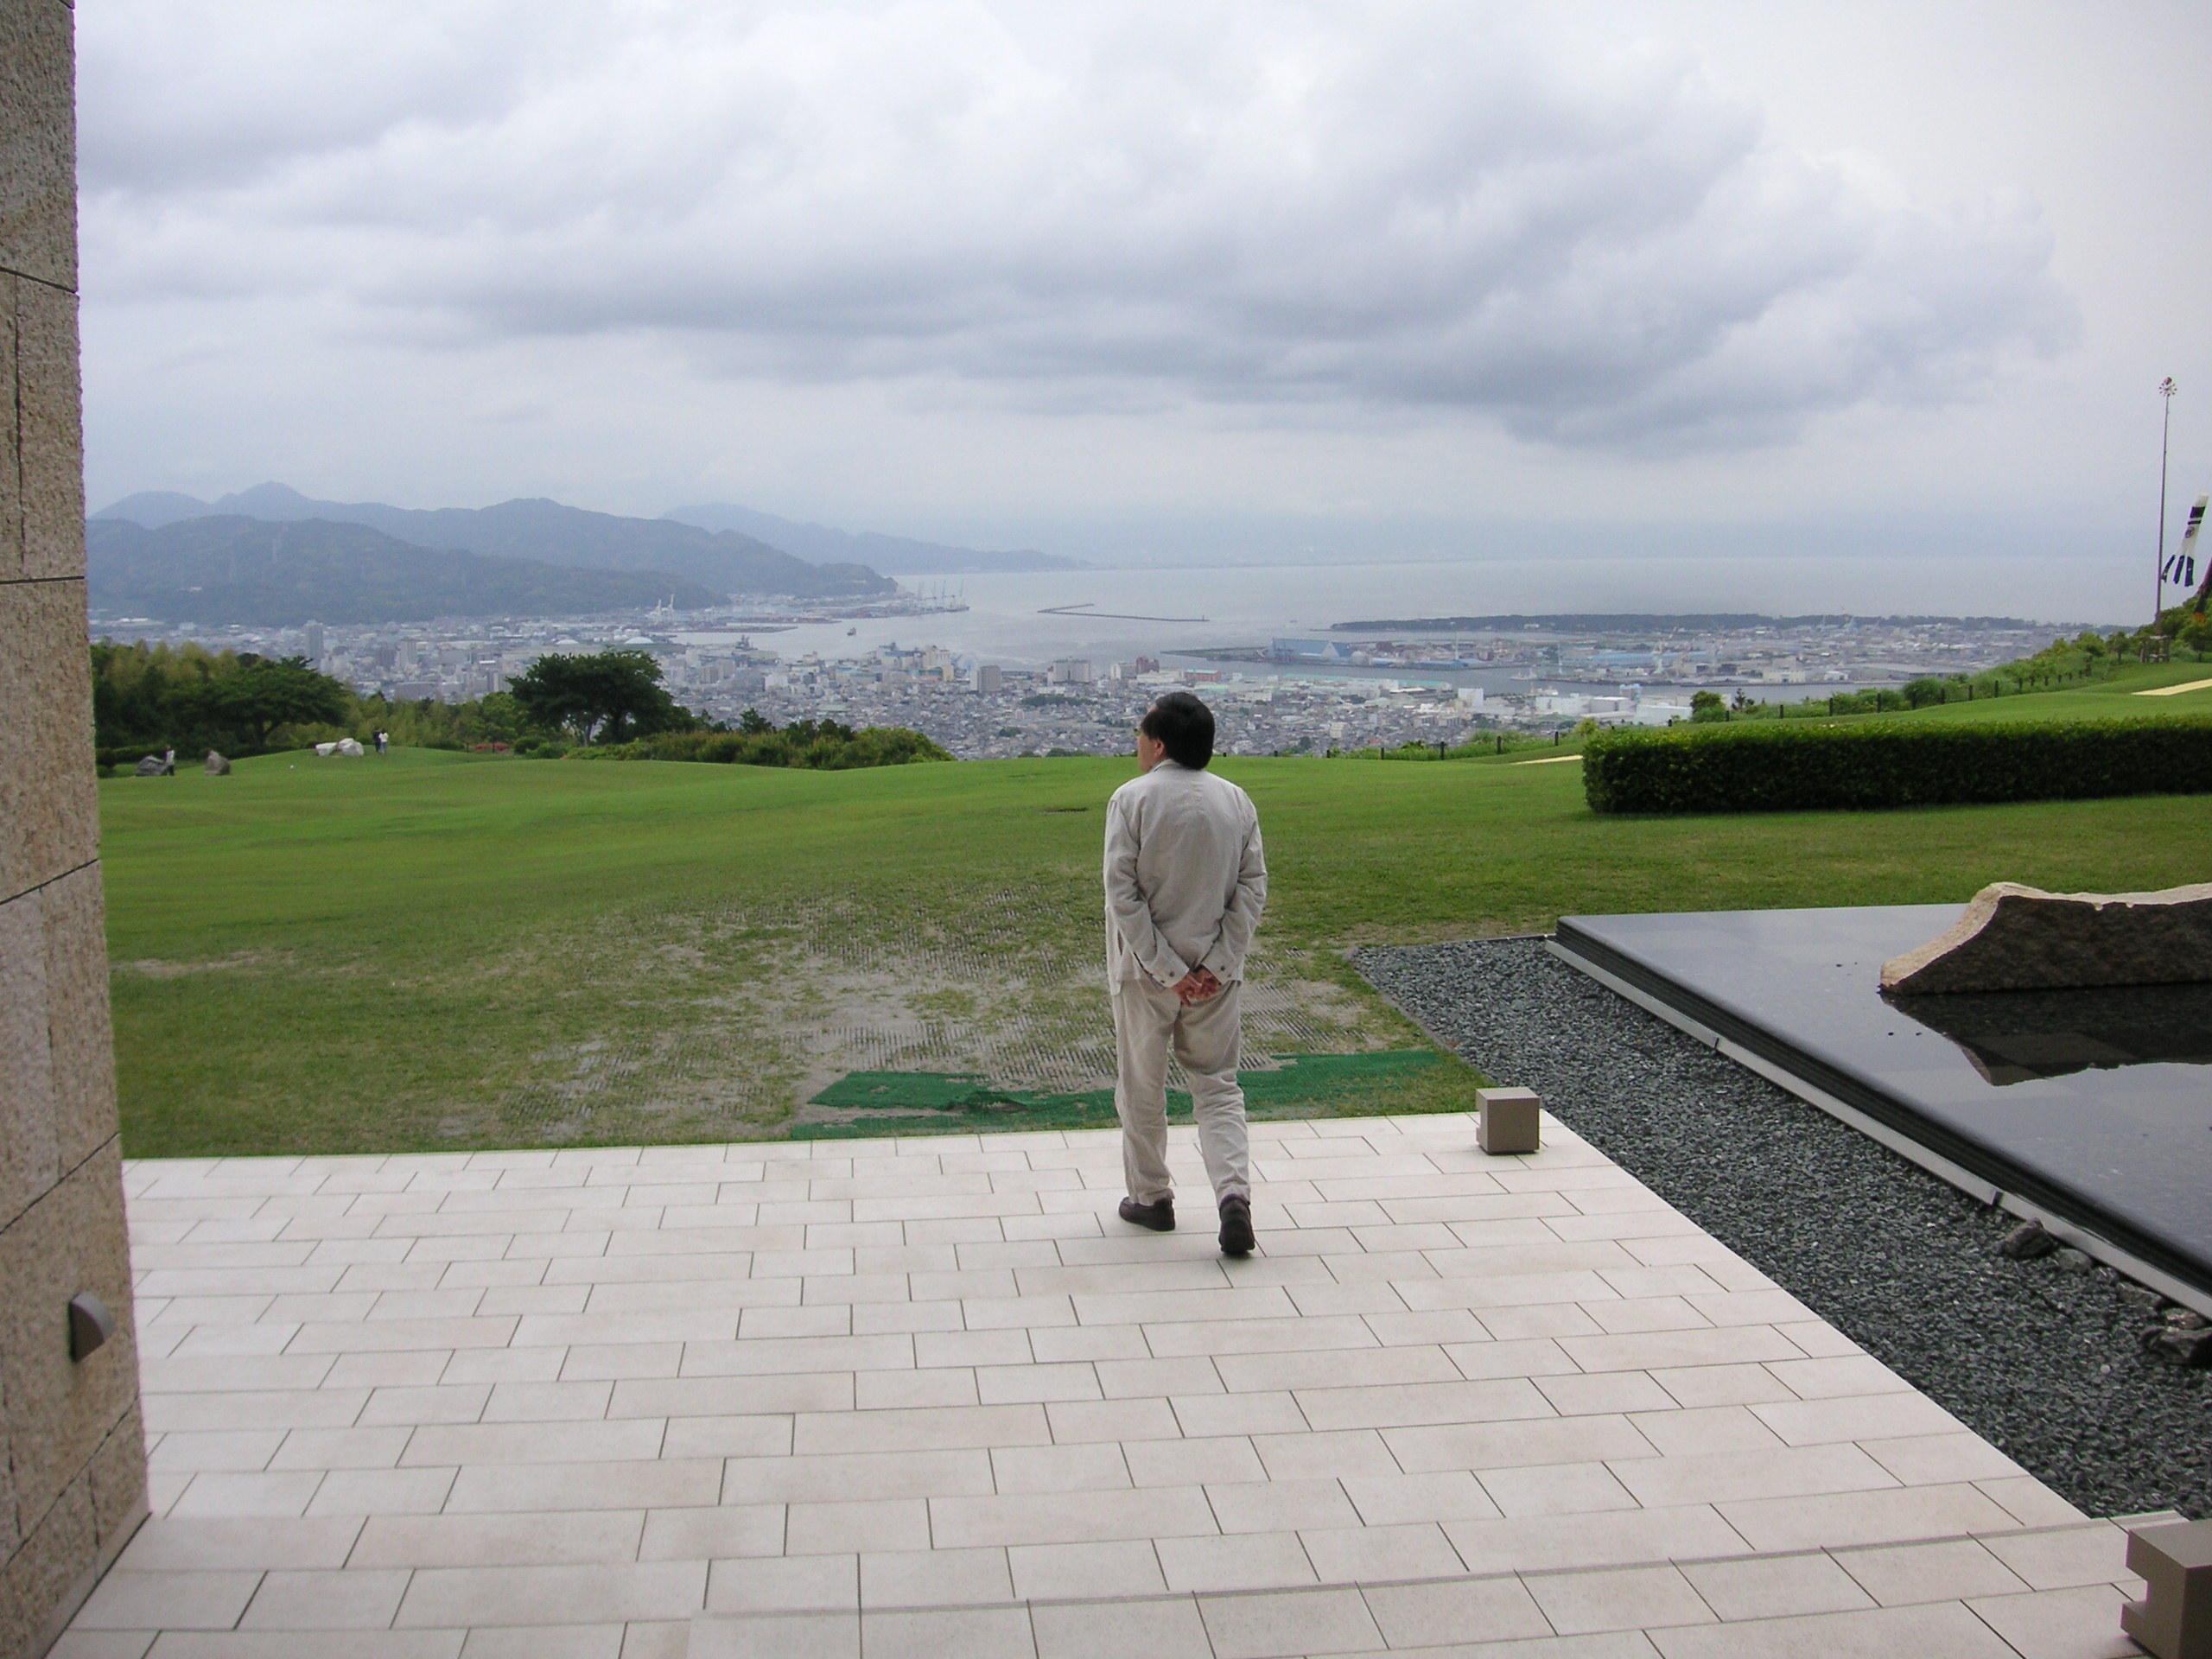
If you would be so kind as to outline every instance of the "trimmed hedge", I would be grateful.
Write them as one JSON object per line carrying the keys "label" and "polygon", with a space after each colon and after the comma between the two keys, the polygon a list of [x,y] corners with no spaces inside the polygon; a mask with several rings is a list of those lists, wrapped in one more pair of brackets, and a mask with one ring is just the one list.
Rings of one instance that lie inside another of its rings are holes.
{"label": "trimmed hedge", "polygon": [[1607,730],[1590,737],[1584,750],[1584,782],[1589,806],[1602,813],[1707,813],[1807,810],[1866,810],[1929,805],[2212,792],[2212,716],[2177,716],[2156,719],[1974,724],[1764,722]]}
{"label": "trimmed hedge", "polygon": [[792,726],[759,733],[696,731],[663,734],[616,745],[597,745],[570,749],[565,758],[581,760],[672,760],[837,771],[953,760],[952,756],[921,733],[899,728],[873,728],[855,731],[840,727],[796,721]]}

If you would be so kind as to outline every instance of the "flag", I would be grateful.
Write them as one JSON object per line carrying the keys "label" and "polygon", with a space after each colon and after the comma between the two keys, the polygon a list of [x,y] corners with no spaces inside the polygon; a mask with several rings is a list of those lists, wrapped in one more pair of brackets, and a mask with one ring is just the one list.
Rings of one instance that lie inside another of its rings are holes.
{"label": "flag", "polygon": [[2212,503],[2212,493],[2201,493],[2190,510],[2180,549],[2173,559],[2174,574],[2170,579],[2185,587],[2193,587],[2196,581],[2196,548],[2207,512],[2208,503]]}

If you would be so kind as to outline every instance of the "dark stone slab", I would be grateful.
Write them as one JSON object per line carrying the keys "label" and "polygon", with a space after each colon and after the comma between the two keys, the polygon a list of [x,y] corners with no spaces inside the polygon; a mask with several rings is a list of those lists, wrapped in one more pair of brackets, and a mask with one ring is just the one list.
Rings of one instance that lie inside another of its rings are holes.
{"label": "dark stone slab", "polygon": [[2040,991],[1886,999],[1876,988],[1881,963],[1938,935],[1960,918],[1961,906],[1917,906],[1563,918],[1557,936],[1562,951],[1606,972],[1983,1179],[2093,1232],[2152,1266],[2212,1292],[2212,986],[2200,984],[2078,992]]}

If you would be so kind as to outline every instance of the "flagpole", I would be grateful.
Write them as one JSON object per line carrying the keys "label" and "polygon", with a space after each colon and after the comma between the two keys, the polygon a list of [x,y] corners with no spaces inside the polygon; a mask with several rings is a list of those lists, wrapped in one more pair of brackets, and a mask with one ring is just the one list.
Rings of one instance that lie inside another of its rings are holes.
{"label": "flagpole", "polygon": [[2161,383],[2158,389],[2164,401],[2159,503],[2157,582],[2152,622],[2154,627],[2163,613],[2163,593],[2165,569],[2164,537],[2166,524],[2167,466],[2170,433],[2171,400],[2178,389],[2173,378],[2168,375]]}

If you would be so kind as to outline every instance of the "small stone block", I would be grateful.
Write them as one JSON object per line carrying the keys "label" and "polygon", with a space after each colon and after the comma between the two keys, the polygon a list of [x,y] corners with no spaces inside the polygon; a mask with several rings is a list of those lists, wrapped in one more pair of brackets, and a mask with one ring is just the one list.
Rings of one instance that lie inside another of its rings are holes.
{"label": "small stone block", "polygon": [[2212,1521],[2152,1526],[2130,1533],[2126,1559],[2128,1570],[2145,1580],[2145,1599],[2125,1605],[2121,1616],[2122,1632],[2158,1659],[2212,1659]]}
{"label": "small stone block", "polygon": [[1541,1101],[1535,1092],[1525,1088],[1496,1088],[1478,1090],[1478,1118],[1477,1143],[1484,1152],[1495,1155],[1533,1153],[1539,1149]]}

